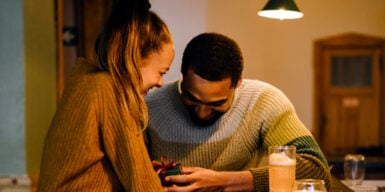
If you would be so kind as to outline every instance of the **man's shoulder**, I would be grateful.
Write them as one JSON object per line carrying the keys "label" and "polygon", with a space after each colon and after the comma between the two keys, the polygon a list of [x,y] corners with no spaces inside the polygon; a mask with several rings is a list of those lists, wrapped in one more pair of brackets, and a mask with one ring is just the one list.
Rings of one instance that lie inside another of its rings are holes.
{"label": "man's shoulder", "polygon": [[239,90],[246,90],[250,91],[252,90],[258,92],[260,92],[266,89],[272,88],[276,88],[273,85],[267,82],[259,80],[253,79],[243,79],[240,88],[239,86]]}
{"label": "man's shoulder", "polygon": [[176,94],[178,90],[178,85],[179,81],[171,81],[173,82],[166,83],[163,87],[152,89],[145,98],[145,101],[148,102],[155,100],[158,100],[166,98],[170,98],[171,96]]}
{"label": "man's shoulder", "polygon": [[242,81],[242,85],[249,86],[265,86],[270,85],[270,84],[264,81],[259,80],[255,79],[243,79]]}
{"label": "man's shoulder", "polygon": [[252,79],[243,79],[241,86],[238,88],[237,92],[239,96],[244,98],[245,97],[249,96],[250,98],[255,99],[260,98],[260,96],[263,96],[263,98],[269,98],[269,100],[284,100],[288,99],[284,92],[272,84],[264,81]]}

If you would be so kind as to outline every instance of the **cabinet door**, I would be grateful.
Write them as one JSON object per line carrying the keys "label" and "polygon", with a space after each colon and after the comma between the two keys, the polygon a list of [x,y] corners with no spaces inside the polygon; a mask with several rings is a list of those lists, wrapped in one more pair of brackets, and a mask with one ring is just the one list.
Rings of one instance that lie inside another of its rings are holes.
{"label": "cabinet door", "polygon": [[362,152],[366,155],[385,156],[385,80],[383,67],[384,63],[383,58],[385,54],[385,39],[354,33],[348,33],[318,40],[315,41],[314,52],[314,114],[313,118],[314,126],[312,131],[323,151],[327,157],[340,157],[348,153]]}
{"label": "cabinet door", "polygon": [[324,118],[323,125],[323,136],[322,145],[325,151],[331,155],[343,155],[347,153],[353,153],[360,148],[366,148],[372,146],[381,146],[381,132],[379,124],[380,120],[380,72],[380,67],[379,63],[380,57],[380,50],[376,49],[354,49],[344,48],[342,49],[328,49],[324,51],[324,57],[325,65],[323,74],[325,74],[323,81],[323,90],[322,115]]}
{"label": "cabinet door", "polygon": [[[90,57],[90,55],[94,49],[94,42],[109,14],[110,8],[112,4],[112,1],[100,0],[56,0],[56,17],[58,41],[58,67],[57,74],[58,78],[57,85],[57,101],[60,102],[66,79],[68,78],[78,57]],[[69,44],[65,42],[70,38],[74,38],[77,40]]]}
{"label": "cabinet door", "polygon": [[79,35],[78,54],[79,56],[86,57],[93,51],[94,47],[94,42],[102,27],[107,17],[108,17],[110,8],[113,2],[109,0],[108,1],[104,0],[77,0],[76,7],[76,20],[78,28]]}

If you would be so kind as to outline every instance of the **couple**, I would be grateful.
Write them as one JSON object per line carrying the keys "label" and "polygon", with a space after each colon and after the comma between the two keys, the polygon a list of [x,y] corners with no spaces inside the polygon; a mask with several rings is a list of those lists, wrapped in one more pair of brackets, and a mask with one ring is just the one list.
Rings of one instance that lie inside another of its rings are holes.
{"label": "couple", "polygon": [[[314,139],[298,118],[292,105],[283,93],[269,84],[254,80],[242,79],[243,63],[241,51],[236,43],[228,37],[215,33],[200,34],[191,40],[184,51],[182,62],[183,79],[159,88],[148,94],[150,88],[163,86],[162,75],[167,72],[174,57],[173,41],[167,27],[161,19],[150,10],[150,4],[145,1],[131,1],[117,0],[109,18],[95,45],[95,58],[90,60],[81,59],[74,69],[71,79],[67,82],[62,101],[48,131],[44,148],[38,190],[43,191],[215,191],[268,191],[268,170],[264,158],[270,145],[295,145],[297,149],[297,178],[319,178],[330,182],[330,174],[327,167],[327,163]],[[165,177],[167,181],[175,184],[163,188],[150,162],[165,155],[169,160],[180,162],[183,167],[183,175]]]}

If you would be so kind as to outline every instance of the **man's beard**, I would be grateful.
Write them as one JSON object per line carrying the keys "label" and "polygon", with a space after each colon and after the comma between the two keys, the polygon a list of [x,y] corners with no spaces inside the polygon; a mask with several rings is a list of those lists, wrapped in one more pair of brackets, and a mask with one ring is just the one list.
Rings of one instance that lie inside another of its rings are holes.
{"label": "man's beard", "polygon": [[198,126],[209,126],[214,124],[224,113],[225,112],[213,111],[214,112],[210,115],[212,116],[208,119],[202,119],[198,118],[195,112],[194,106],[189,106],[185,105],[186,108],[189,114],[192,121]]}

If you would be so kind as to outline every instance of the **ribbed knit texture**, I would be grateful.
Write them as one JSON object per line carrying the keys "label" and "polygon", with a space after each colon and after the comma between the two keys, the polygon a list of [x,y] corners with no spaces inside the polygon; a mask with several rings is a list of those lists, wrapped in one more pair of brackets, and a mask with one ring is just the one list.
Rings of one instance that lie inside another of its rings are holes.
{"label": "ribbed knit texture", "polygon": [[108,73],[100,71],[81,59],[75,66],[74,73],[67,84],[60,104],[47,134],[42,159],[38,190],[42,192],[65,191],[129,191],[136,192],[163,191],[158,177],[154,171],[144,143],[143,135],[139,133],[141,128],[131,125],[126,125],[124,120],[131,117],[124,117],[119,111],[117,99],[113,89],[111,77]]}
{"label": "ribbed knit texture", "polygon": [[214,125],[205,127],[198,127],[194,125],[182,103],[178,89],[178,82],[174,82],[152,92],[146,98],[150,120],[146,135],[151,159],[157,159],[161,156],[165,156],[170,160],[179,162],[184,166],[195,166],[207,168],[219,171],[229,171],[250,170],[254,177],[255,191],[269,191],[268,182],[268,176],[267,155],[269,146],[282,145],[295,145],[297,149],[297,158],[296,179],[305,178],[323,179],[329,187],[331,177],[326,160],[310,132],[298,118],[293,106],[286,96],[279,90],[271,85],[260,81],[244,79],[241,86],[236,90],[234,100],[229,110]]}

